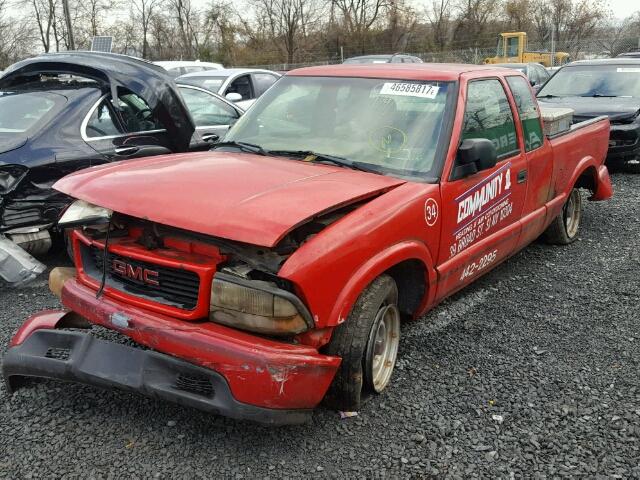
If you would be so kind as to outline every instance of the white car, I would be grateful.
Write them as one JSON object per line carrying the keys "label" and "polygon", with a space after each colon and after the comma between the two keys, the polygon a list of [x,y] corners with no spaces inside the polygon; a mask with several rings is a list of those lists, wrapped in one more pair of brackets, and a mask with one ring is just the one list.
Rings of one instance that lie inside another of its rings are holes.
{"label": "white car", "polygon": [[278,73],[268,70],[243,68],[234,69],[212,70],[186,74],[175,80],[182,84],[193,85],[214,92],[235,103],[245,110],[251,106],[255,101],[260,96],[282,76]]}
{"label": "white car", "polygon": [[209,62],[202,62],[197,60],[195,61],[158,61],[153,63],[164,68],[171,76],[175,78],[185,74],[210,70],[220,70],[224,68],[222,64]]}

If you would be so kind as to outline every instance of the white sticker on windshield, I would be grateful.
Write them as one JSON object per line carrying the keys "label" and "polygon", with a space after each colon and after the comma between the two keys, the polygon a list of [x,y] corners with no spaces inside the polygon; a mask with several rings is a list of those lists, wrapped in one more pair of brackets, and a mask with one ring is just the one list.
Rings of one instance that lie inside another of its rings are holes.
{"label": "white sticker on windshield", "polygon": [[640,73],[640,67],[621,67],[617,68],[617,70],[618,73]]}
{"label": "white sticker on windshield", "polygon": [[410,96],[431,99],[435,99],[440,87],[428,84],[392,82],[383,83],[383,86],[380,92],[381,95],[387,95]]}

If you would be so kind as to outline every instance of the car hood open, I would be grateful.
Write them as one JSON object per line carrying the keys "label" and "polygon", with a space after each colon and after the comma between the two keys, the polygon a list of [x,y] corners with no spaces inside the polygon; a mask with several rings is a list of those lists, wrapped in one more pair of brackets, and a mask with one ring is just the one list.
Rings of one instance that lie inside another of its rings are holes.
{"label": "car hood open", "polygon": [[152,111],[169,132],[175,151],[187,151],[195,128],[194,122],[174,82],[163,68],[146,61],[123,55],[94,52],[64,52],[45,54],[16,63],[6,70],[0,80],[0,89],[11,88],[39,78],[43,75],[74,75],[90,79],[98,83],[105,92],[109,91],[116,99],[118,87],[126,89],[145,99]]}
{"label": "car hood open", "polygon": [[153,157],[132,162],[121,162],[92,168],[69,175],[56,183],[54,188],[73,197],[131,216],[191,231],[260,246],[273,247],[291,230],[314,217],[352,203],[373,197],[402,184],[403,180],[346,168],[250,154],[218,151]]}

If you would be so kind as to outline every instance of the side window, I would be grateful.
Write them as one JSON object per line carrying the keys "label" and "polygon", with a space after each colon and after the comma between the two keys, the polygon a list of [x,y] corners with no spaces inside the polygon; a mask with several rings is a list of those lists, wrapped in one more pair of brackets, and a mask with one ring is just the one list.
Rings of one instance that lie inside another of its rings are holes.
{"label": "side window", "polygon": [[527,76],[532,86],[537,84],[540,83],[540,79],[537,71],[534,66],[530,66],[527,70]]}
{"label": "side window", "polygon": [[242,97],[243,100],[248,100],[254,98],[253,94],[249,75],[243,75],[234,80],[231,84],[226,90],[225,95],[229,93],[239,93]]}
{"label": "side window", "polygon": [[219,99],[210,94],[197,90],[189,88],[181,88],[180,90],[189,111],[197,127],[225,125],[229,125],[235,122],[239,116],[236,110]]}
{"label": "side window", "polygon": [[501,83],[496,79],[469,82],[467,90],[467,96],[462,135],[462,139],[473,138],[487,138],[495,144],[499,159],[518,152],[518,146],[514,120],[507,97]]}
{"label": "side window", "polygon": [[518,56],[518,54],[519,38],[515,37],[512,37],[507,39],[507,56],[512,57]]}
{"label": "side window", "polygon": [[132,92],[126,90],[118,89],[119,95],[119,107],[121,116],[124,123],[126,133],[133,133],[144,132],[163,129],[164,127],[161,123],[155,116],[145,100]]}
{"label": "side window", "polygon": [[263,93],[277,81],[276,77],[270,74],[258,73],[253,75],[255,95],[257,97],[261,96]]}
{"label": "side window", "polygon": [[105,97],[94,110],[88,120],[85,131],[87,138],[93,138],[122,135],[122,132],[118,129],[114,115],[109,104],[109,100]]}
{"label": "side window", "polygon": [[539,77],[540,83],[543,84],[549,79],[550,75],[548,71],[543,67],[539,66],[534,67],[537,69]]}
{"label": "side window", "polygon": [[168,74],[173,78],[177,78],[179,76],[183,74],[182,68],[180,67],[174,67],[167,70]]}
{"label": "side window", "polygon": [[525,142],[525,150],[530,151],[538,148],[543,145],[543,133],[540,119],[540,115],[530,89],[523,78],[514,76],[508,76],[507,82],[513,94],[522,126]]}
{"label": "side window", "polygon": [[198,66],[185,66],[187,67],[183,67],[185,74],[187,73],[191,73],[200,72],[205,70],[205,68]]}

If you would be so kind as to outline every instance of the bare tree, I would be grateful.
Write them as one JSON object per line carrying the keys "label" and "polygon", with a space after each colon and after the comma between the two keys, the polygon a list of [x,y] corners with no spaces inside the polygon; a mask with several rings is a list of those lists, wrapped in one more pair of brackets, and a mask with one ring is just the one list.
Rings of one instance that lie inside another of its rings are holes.
{"label": "bare tree", "polygon": [[142,34],[141,39],[142,44],[141,51],[142,58],[148,58],[149,53],[148,34],[151,21],[157,9],[160,5],[160,0],[132,0],[130,3],[133,14],[133,20],[138,24]]}
{"label": "bare tree", "polygon": [[426,10],[426,16],[431,28],[431,40],[436,49],[440,52],[444,51],[449,43],[451,33],[452,17],[452,4],[451,0],[433,0]]}
{"label": "bare tree", "polygon": [[489,39],[488,32],[488,26],[490,21],[499,17],[499,9],[500,5],[499,0],[461,0],[457,6],[458,12],[455,30],[456,43],[470,47],[486,46],[489,43],[493,43],[494,39],[493,33]]}
{"label": "bare tree", "polygon": [[359,44],[361,53],[365,53],[365,45],[368,34],[373,25],[379,20],[384,12],[392,3],[388,0],[332,0],[333,6],[339,15],[347,34],[353,40]]}

